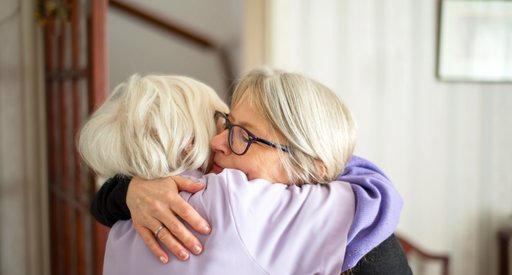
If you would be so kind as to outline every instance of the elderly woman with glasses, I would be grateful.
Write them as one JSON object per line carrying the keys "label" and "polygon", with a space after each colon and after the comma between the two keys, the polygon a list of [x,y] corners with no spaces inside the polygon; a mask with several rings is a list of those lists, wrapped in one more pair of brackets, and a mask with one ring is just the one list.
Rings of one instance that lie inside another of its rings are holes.
{"label": "elderly woman with glasses", "polygon": [[[267,70],[256,70],[243,77],[233,93],[231,113],[217,110],[213,113],[217,133],[210,142],[213,155],[206,170],[212,173],[202,176],[197,172],[170,168],[171,174],[154,176],[116,171],[134,178],[120,176],[110,179],[103,187],[93,205],[93,212],[98,219],[108,225],[131,216],[133,221],[120,221],[115,224],[109,236],[105,261],[105,274],[163,274],[167,272],[196,274],[338,274],[354,266],[363,256],[391,235],[397,223],[402,201],[389,181],[374,165],[356,157],[351,158],[355,142],[355,127],[350,112],[335,94],[320,83],[297,74]],[[156,237],[180,259],[187,262],[172,261],[169,265],[145,265],[152,262],[149,251],[141,254],[145,244],[164,263],[168,261],[167,255],[156,242]],[[172,212],[206,235],[193,236]],[[149,126],[131,131],[149,131],[147,137],[159,140],[164,139]],[[151,179],[175,174],[194,179],[190,182],[179,177],[144,181],[140,176]],[[195,191],[205,187],[196,193],[181,192],[179,200],[165,189]],[[195,136],[187,141],[192,148],[202,140]],[[189,112],[206,112],[203,105]],[[197,257],[190,257],[185,247],[189,248]],[[131,162],[151,163],[142,158]],[[196,124],[181,127],[200,127]],[[190,183],[199,180],[206,184]],[[202,217],[210,221],[210,227]],[[179,135],[172,138],[182,139]]]}

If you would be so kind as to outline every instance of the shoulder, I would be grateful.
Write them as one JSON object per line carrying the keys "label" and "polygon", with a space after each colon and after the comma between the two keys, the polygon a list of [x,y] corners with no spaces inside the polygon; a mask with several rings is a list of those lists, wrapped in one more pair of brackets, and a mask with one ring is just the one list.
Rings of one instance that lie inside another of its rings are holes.
{"label": "shoulder", "polygon": [[[348,232],[353,219],[355,208],[355,199],[350,184],[343,182],[336,182],[326,185],[318,185],[290,186],[279,184],[268,184],[257,180],[247,182],[255,188],[247,189],[254,192],[247,192],[242,195],[230,192],[230,207],[234,221],[240,237],[247,250],[265,269],[277,274],[313,273],[323,273],[327,270],[341,270]],[[313,236],[323,236],[317,239]],[[317,259],[322,259],[320,264]],[[338,258],[332,255],[340,255]]]}
{"label": "shoulder", "polygon": [[[202,202],[215,229],[226,232],[233,229],[250,257],[264,269],[276,274],[315,273],[323,273],[327,270],[341,270],[342,263],[348,231],[353,219],[355,204],[354,193],[349,183],[338,181],[323,185],[307,185],[299,186],[280,184],[274,184],[264,180],[248,180],[245,174],[237,170],[226,169],[218,175],[210,174],[204,175],[206,186],[202,193]],[[313,238],[321,234],[322,238]],[[314,259],[323,259],[321,263]]]}
{"label": "shoulder", "polygon": [[330,208],[336,207],[344,207],[347,209],[353,209],[355,205],[355,199],[352,187],[349,183],[342,181],[335,181],[328,184],[322,184],[312,185],[308,184],[300,186],[274,183],[261,179],[249,180],[243,172],[233,169],[224,169],[223,173],[205,175],[204,179],[206,183],[205,193],[211,193],[225,198],[226,202],[239,213],[243,215],[251,213],[263,216],[270,215],[274,216],[281,215],[288,215],[299,211],[304,212],[308,212],[304,207],[315,209],[317,213],[328,212]]}

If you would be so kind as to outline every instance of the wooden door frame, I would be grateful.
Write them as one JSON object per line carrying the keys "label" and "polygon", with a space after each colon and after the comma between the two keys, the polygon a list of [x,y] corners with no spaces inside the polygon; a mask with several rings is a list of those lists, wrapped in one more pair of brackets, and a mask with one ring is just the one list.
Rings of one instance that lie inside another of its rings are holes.
{"label": "wooden door frame", "polygon": [[[46,192],[47,218],[49,233],[46,237],[50,239],[51,244],[46,254],[49,258],[49,271],[60,274],[102,274],[104,250],[108,229],[95,221],[89,211],[91,199],[96,191],[93,177],[85,174],[84,165],[75,149],[75,136],[89,115],[100,106],[107,96],[108,77],[106,37],[108,0],[65,0],[54,2],[55,6],[47,6],[46,0],[38,0],[41,23],[44,27],[44,52],[45,60],[42,69],[44,76],[43,92],[46,117],[45,129],[47,129],[47,173]],[[82,57],[88,58],[84,63]]]}
{"label": "wooden door frame", "polygon": [[[106,99],[108,92],[108,74],[107,35],[108,6],[109,0],[92,0],[92,7],[91,22],[88,22],[93,35],[89,35],[90,39],[90,43],[89,47],[90,51],[89,55],[90,59],[89,61],[91,82],[89,88],[89,112],[91,113],[99,107]],[[102,274],[103,261],[108,233],[108,229],[104,226],[96,222],[93,230],[96,237],[96,241],[94,249],[96,255],[95,260],[101,260],[101,263],[95,262],[95,274]],[[95,188],[98,185],[94,184]],[[96,183],[97,179],[93,181]]]}

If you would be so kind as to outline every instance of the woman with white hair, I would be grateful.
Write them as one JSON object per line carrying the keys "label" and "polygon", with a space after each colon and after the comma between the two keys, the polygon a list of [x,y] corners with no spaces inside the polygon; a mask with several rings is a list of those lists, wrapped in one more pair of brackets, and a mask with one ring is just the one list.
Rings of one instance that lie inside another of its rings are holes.
{"label": "woman with white hair", "polygon": [[[211,144],[214,154],[212,171],[218,175],[209,174],[204,177],[206,188],[194,194],[180,194],[212,223],[211,235],[199,237],[206,246],[201,256],[190,258],[187,263],[174,261],[169,267],[153,266],[155,273],[159,270],[187,271],[192,275],[202,270],[212,274],[246,273],[297,274],[336,274],[358,261],[361,255],[345,257],[344,250],[365,254],[379,242],[351,250],[351,241],[356,242],[361,236],[378,235],[381,241],[391,234],[398,220],[401,202],[392,186],[387,186],[382,198],[388,212],[376,211],[377,216],[363,221],[357,219],[360,208],[355,209],[354,193],[359,200],[357,189],[344,182],[334,182],[351,156],[355,140],[354,127],[350,113],[340,100],[325,86],[299,75],[279,72],[254,71],[242,79],[234,93],[231,114],[216,110],[215,117],[220,133],[212,139]],[[144,241],[137,237],[130,222],[120,222],[115,225],[109,237],[105,265],[106,274],[134,272],[134,266],[120,263],[141,260],[140,255],[132,252],[152,241],[143,236]],[[167,152],[165,139],[151,125],[133,123],[144,129],[128,129],[128,135],[119,135],[124,138],[143,137],[137,142],[123,143],[145,153],[155,148],[164,150],[156,164],[163,163]],[[165,175],[140,174],[155,163],[155,154],[151,153],[148,161],[143,155],[119,153],[129,164],[145,168],[137,171],[115,171],[126,175],[156,178]],[[159,224],[154,227],[154,235],[165,242],[180,227]],[[182,143],[180,154],[185,161],[197,140],[197,136]],[[364,189],[366,173],[349,173],[347,177]],[[176,242],[170,244],[172,252],[186,260],[189,255],[183,255],[183,248]],[[143,144],[149,139],[157,140],[157,146],[147,149]],[[362,226],[368,220],[373,221],[372,228]],[[180,173],[174,165],[169,165],[169,171]],[[197,178],[197,173],[184,175]],[[355,212],[356,222],[351,224]],[[168,136],[174,137],[172,130]],[[134,182],[129,186],[139,186]]]}
{"label": "woman with white hair", "polygon": [[108,178],[118,174],[137,176],[148,179],[153,179],[180,174],[193,169],[207,171],[211,154],[210,139],[217,134],[217,128],[212,116],[217,111],[228,112],[228,107],[209,86],[188,77],[168,75],[151,75],[145,76],[133,75],[123,83],[117,86],[103,105],[98,109],[81,129],[78,144],[79,152],[88,165],[100,176]]}

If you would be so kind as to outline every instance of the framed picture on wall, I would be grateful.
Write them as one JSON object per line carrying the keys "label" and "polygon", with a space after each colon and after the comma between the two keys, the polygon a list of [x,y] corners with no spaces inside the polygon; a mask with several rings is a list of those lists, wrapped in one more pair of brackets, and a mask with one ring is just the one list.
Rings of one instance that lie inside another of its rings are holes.
{"label": "framed picture on wall", "polygon": [[469,1],[441,0],[438,43],[437,78],[443,81],[450,81],[501,82],[512,82],[512,1]]}

